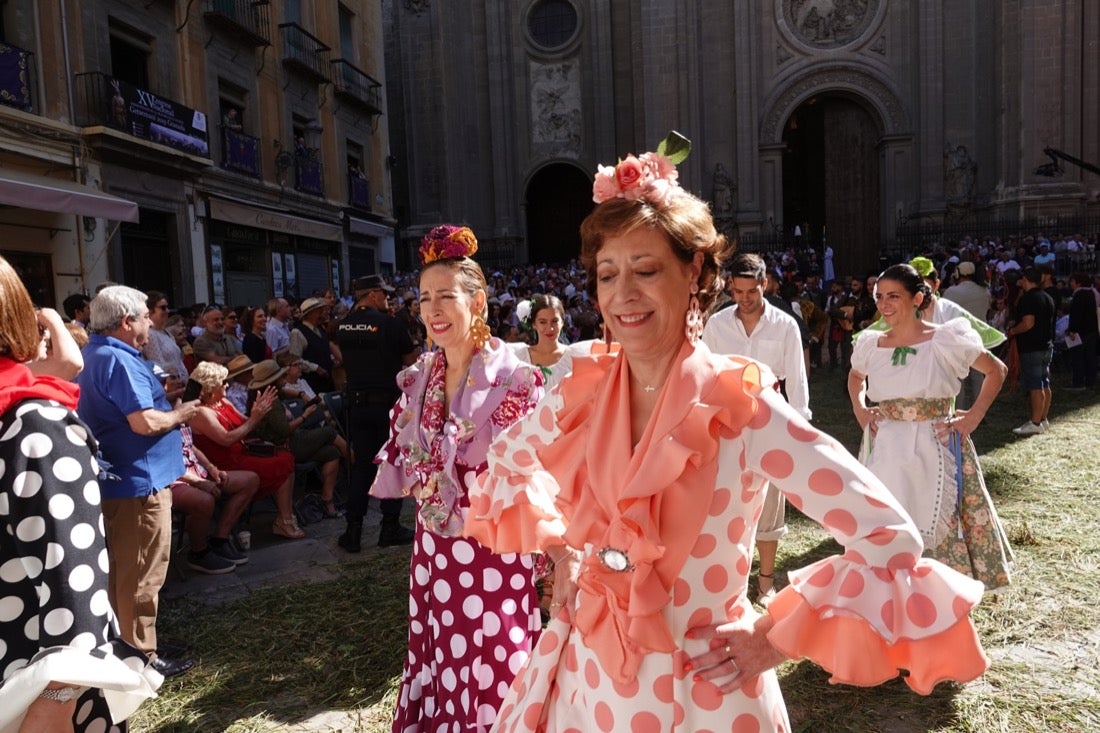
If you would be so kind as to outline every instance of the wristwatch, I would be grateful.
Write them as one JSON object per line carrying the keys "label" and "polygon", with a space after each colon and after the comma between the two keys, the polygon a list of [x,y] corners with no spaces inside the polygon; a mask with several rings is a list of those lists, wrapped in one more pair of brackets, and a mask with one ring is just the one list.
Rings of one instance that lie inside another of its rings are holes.
{"label": "wristwatch", "polygon": [[61,703],[67,703],[77,698],[83,692],[84,688],[68,686],[59,688],[51,689],[48,688],[43,690],[38,697]]}

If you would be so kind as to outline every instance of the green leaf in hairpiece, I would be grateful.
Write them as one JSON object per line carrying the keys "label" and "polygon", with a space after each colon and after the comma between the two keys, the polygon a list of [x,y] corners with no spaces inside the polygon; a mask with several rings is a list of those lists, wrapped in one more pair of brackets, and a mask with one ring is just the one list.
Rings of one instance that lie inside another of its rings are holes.
{"label": "green leaf in hairpiece", "polygon": [[674,165],[678,165],[684,161],[690,153],[692,144],[690,140],[676,131],[670,131],[666,137],[659,144],[656,152],[668,158]]}

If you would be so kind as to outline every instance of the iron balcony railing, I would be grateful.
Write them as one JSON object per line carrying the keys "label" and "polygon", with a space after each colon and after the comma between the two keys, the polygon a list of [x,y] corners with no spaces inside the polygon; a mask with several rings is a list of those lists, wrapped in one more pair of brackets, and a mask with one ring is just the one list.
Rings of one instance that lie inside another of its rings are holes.
{"label": "iron balcony railing", "polygon": [[270,23],[270,0],[206,0],[206,9],[204,15],[206,22],[242,39],[255,46],[266,46],[271,44]]}
{"label": "iron balcony railing", "polygon": [[134,137],[167,146],[197,156],[208,158],[210,154],[205,113],[185,106],[170,99],[101,72],[87,72],[74,75],[76,102],[76,125],[83,127],[102,125],[116,129]]}
{"label": "iron balcony railing", "polygon": [[288,68],[293,69],[319,82],[330,81],[329,47],[295,23],[285,23],[278,26],[281,32],[282,62]]}
{"label": "iron balcony railing", "polygon": [[0,103],[27,112],[35,112],[34,90],[35,86],[35,68],[34,53],[9,44],[0,42]]}
{"label": "iron balcony railing", "polygon": [[222,125],[222,168],[245,174],[257,178],[261,177],[260,150],[260,139]]}
{"label": "iron balcony railing", "polygon": [[314,152],[310,150],[309,154],[296,153],[294,156],[295,160],[295,188],[300,192],[318,196],[324,196],[323,175],[323,167],[321,162],[317,160]]}
{"label": "iron balcony railing", "polygon": [[349,204],[354,207],[366,210],[371,210],[370,191],[369,180],[355,173],[348,173]]}
{"label": "iron balcony railing", "polygon": [[381,84],[345,59],[336,59],[331,62],[334,73],[334,79],[335,93],[363,107],[372,115],[382,114],[381,97]]}

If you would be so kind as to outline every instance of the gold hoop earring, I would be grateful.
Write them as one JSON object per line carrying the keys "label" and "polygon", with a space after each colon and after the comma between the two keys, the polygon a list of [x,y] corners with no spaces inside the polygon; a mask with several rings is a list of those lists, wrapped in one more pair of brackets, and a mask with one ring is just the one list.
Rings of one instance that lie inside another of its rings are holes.
{"label": "gold hoop earring", "polygon": [[698,300],[697,295],[699,288],[697,283],[693,282],[691,286],[691,294],[686,315],[685,333],[686,337],[691,344],[695,345],[701,337],[704,326],[704,319],[700,304]]}
{"label": "gold hoop earring", "polygon": [[469,331],[469,337],[476,349],[482,349],[489,341],[492,335],[491,330],[484,319],[479,315],[473,318]]}

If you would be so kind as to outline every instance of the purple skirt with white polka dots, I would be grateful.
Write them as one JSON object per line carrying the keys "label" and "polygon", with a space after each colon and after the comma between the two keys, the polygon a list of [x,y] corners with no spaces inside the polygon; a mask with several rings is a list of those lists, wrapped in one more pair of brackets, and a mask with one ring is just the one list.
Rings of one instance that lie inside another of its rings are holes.
{"label": "purple skirt with white polka dots", "polygon": [[418,520],[410,573],[408,653],[392,729],[393,733],[445,733],[489,730],[514,677],[527,659],[541,629],[531,555],[510,554],[495,555],[474,540],[458,537],[447,537],[429,532]]}

